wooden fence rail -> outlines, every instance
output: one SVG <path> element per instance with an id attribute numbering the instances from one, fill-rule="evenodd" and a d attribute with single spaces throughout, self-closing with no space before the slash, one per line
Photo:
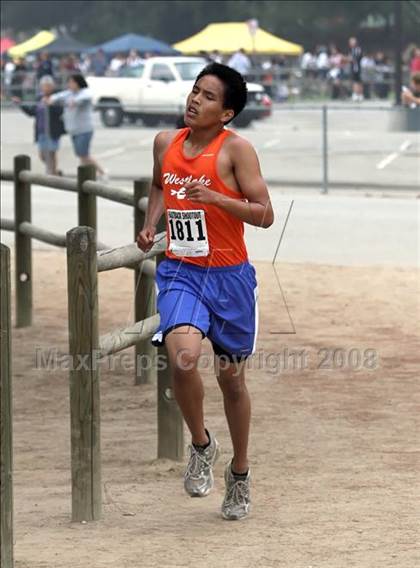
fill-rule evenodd
<path id="1" fill-rule="evenodd" d="M 113 331 L 100 337 L 99 344 L 99 353 L 100 357 L 113 354 L 135 345 L 151 338 L 157 330 L 159 325 L 160 319 L 159 315 L 156 314 L 144 320 L 137 322 L 133 325 L 126 328 Z M 140 355 L 145 355 L 143 351 Z"/>
<path id="2" fill-rule="evenodd" d="M 123 267 L 122 259 L 132 263 L 133 251 L 128 255 L 120 252 L 127 247 L 97 253 L 93 256 L 95 248 L 95 232 L 89 227 L 77 227 L 67 233 L 68 292 L 70 355 L 73 362 L 84 361 L 84 365 L 74 366 L 70 373 L 71 392 L 72 456 L 72 520 L 95 520 L 101 515 L 100 458 L 99 361 L 105 357 L 144 342 L 157 331 L 160 319 L 156 313 L 124 329 L 115 330 L 98 338 L 98 296 L 97 285 L 101 259 L 111 258 L 113 262 L 108 264 L 107 270 Z M 157 373 L 158 407 L 158 457 L 180 460 L 183 456 L 184 447 L 183 436 L 183 418 L 172 392 L 171 379 L 166 349 L 162 347 L 157 350 L 159 362 Z M 162 258 L 164 247 L 161 240 L 147 254 L 137 250 L 136 262 L 158 255 Z M 147 367 L 157 367 L 156 360 L 150 351 L 140 353 L 142 357 L 150 356 Z M 84 402 L 81 413 L 81 397 Z"/>
<path id="3" fill-rule="evenodd" d="M 19 177 L 20 181 L 32 184 L 36 184 L 44 187 L 48 187 L 54 189 L 68 191 L 78 193 L 78 187 L 77 180 L 66 178 L 59 176 L 48 175 L 35 173 L 31 171 L 25 170 L 19 173 Z"/>
<path id="4" fill-rule="evenodd" d="M 166 243 L 164 240 L 166 233 L 161 232 L 155 238 L 155 243 L 150 251 L 145 253 L 138 248 L 136 244 L 132 244 L 108 250 L 98 252 L 98 271 L 101 272 L 111 270 L 118 268 L 135 266 L 144 261 L 151 258 L 164 251 L 166 247 Z"/>
<path id="5" fill-rule="evenodd" d="M 180 460 L 183 455 L 183 419 L 173 395 L 166 349 L 162 346 L 156 350 L 148 341 L 158 328 L 159 323 L 154 292 L 154 282 L 156 271 L 155 256 L 161 261 L 166 247 L 164 222 L 160 224 L 153 248 L 145 254 L 134 244 L 112 249 L 97 250 L 105 246 L 96 242 L 96 196 L 134 207 L 134 236 L 142 228 L 147 202 L 148 180 L 135 180 L 133 195 L 122 189 L 108 186 L 95 182 L 95 172 L 91 166 L 79 166 L 77 180 L 34 174 L 30 169 L 30 159 L 26 156 L 15 156 L 13 176 L 7 171 L 1 171 L 1 180 L 14 181 L 15 195 L 15 220 L 1 219 L 1 228 L 15 231 L 16 293 L 16 320 L 18 328 L 32 323 L 32 261 L 31 238 L 59 246 L 67 245 L 69 347 L 73 360 L 70 377 L 72 472 L 72 520 L 93 520 L 101 517 L 100 411 L 98 359 L 111 355 L 129 347 L 136 346 L 136 368 L 139 357 L 149 357 L 153 371 L 142 375 L 136 370 L 136 382 L 150 382 L 156 373 L 156 356 L 165 362 L 157 370 L 158 457 Z M 98 337 L 98 294 L 97 289 L 98 273 L 117 268 L 135 268 L 135 296 L 136 322 L 131 326 Z M 65 237 L 34 225 L 31 221 L 31 183 L 78 193 L 79 227 L 69 231 Z M 79 365 L 80 360 L 88 363 Z"/>
<path id="6" fill-rule="evenodd" d="M 0 175 L 0 179 L 3 181 L 13 181 L 14 179 L 14 171 L 12 170 L 1 170 Z"/>
<path id="7" fill-rule="evenodd" d="M 89 165 L 78 167 L 77 179 L 36 173 L 31 170 L 31 162 L 28 156 L 21 155 L 15 157 L 13 170 L 1 170 L 1 179 L 5 181 L 14 181 L 15 191 L 15 219 L 1 219 L 0 229 L 15 232 L 16 314 L 16 327 L 30 326 L 32 322 L 33 271 L 32 262 L 32 238 L 57 247 L 66 247 L 66 236 L 31 224 L 31 185 L 35 184 L 53 189 L 73 192 L 78 194 L 78 226 L 90 226 L 97 231 L 97 209 L 96 198 L 99 197 L 133 207 L 134 213 L 135 236 L 141 228 L 148 201 L 147 195 L 150 182 L 148 179 L 135 180 L 133 193 L 121 188 L 113 187 L 95 180 L 95 169 Z M 139 264 L 140 260 L 136 260 L 125 267 L 134 269 L 135 321 L 153 314 L 155 305 L 154 288 L 155 262 L 147 260 Z M 135 382 L 153 382 L 155 377 L 153 371 L 140 372 L 141 378 L 135 369 Z M 143 348 L 151 352 L 155 349 L 145 343 L 136 347 L 140 354 Z M 105 251 L 111 248 L 97 240 L 97 250 Z M 141 187 L 141 194 L 137 191 Z"/>
<path id="8" fill-rule="evenodd" d="M 89 194 L 104 198 L 112 201 L 134 207 L 134 199 L 133 194 L 125 190 L 118 188 L 105 185 L 99 182 L 89 181 L 84 181 L 82 188 L 83 192 Z"/>
<path id="9" fill-rule="evenodd" d="M 36 226 L 29 222 L 21 222 L 18 228 L 18 233 L 24 235 L 28 236 L 49 244 L 59 247 L 66 247 L 66 240 L 64 235 L 60 235 L 56 233 L 52 232 Z"/>
<path id="10" fill-rule="evenodd" d="M 31 237 L 33 239 L 55 246 L 65 248 L 66 246 L 66 235 L 63 235 L 46 230 L 31 223 L 24 222 L 19 225 L 19 232 Z M 0 225 L 1 230 L 11 231 L 15 231 L 15 221 L 1 218 Z M 97 242 L 97 250 L 110 250 L 109 246 L 101 242 Z"/>
<path id="11" fill-rule="evenodd" d="M 1 218 L 0 221 L 0 229 L 3 230 L 10 231 L 14 231 L 15 229 L 15 224 L 14 220 L 10 219 Z"/>

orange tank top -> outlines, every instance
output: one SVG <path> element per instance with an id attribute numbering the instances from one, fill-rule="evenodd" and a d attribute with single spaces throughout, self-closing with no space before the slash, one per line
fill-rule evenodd
<path id="1" fill-rule="evenodd" d="M 243 195 L 226 186 L 217 173 L 217 156 L 225 140 L 232 132 L 224 129 L 201 153 L 194 157 L 184 156 L 183 145 L 189 133 L 190 128 L 184 128 L 175 136 L 164 155 L 162 166 L 161 181 L 164 197 L 167 231 L 167 257 L 203 267 L 218 267 L 236 265 L 247 261 L 247 252 L 244 240 L 244 226 L 242 221 L 229 213 L 214 205 L 192 202 L 186 198 L 184 184 L 197 181 L 212 190 L 235 199 L 244 199 Z"/>

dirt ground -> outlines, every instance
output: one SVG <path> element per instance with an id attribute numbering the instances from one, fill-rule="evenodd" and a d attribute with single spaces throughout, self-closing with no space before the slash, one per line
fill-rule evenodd
<path id="1" fill-rule="evenodd" d="M 222 446 L 222 458 L 215 467 L 216 488 L 207 499 L 191 499 L 182 491 L 183 463 L 156 460 L 156 387 L 133 385 L 133 371 L 117 364 L 114 371 L 101 370 L 103 519 L 87 524 L 71 523 L 69 398 L 68 371 L 36 368 L 36 354 L 56 348 L 62 353 L 67 353 L 65 252 L 37 251 L 34 256 L 34 326 L 13 331 L 15 555 L 15 568 L 150 568 L 154 567 L 265 568 L 412 568 L 419 563 L 418 505 L 420 400 L 418 379 L 419 341 L 416 325 L 419 314 L 416 296 L 419 273 L 412 269 L 345 267 L 277 263 L 276 270 L 291 315 L 290 321 L 272 265 L 257 263 L 260 286 L 260 330 L 257 353 L 247 377 L 253 403 L 253 413 L 250 452 L 253 481 L 253 513 L 246 521 L 231 523 L 222 520 L 219 512 L 223 494 L 223 468 L 232 453 L 223 411 L 221 395 L 210 370 L 204 371 L 207 425 L 215 432 Z M 101 333 L 127 325 L 133 318 L 132 298 L 133 274 L 126 269 L 100 275 L 99 297 Z M 132 366 L 132 351 L 126 353 L 125 367 Z"/>

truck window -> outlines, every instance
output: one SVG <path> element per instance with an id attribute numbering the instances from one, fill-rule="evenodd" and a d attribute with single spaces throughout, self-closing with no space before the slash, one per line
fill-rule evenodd
<path id="1" fill-rule="evenodd" d="M 120 77 L 132 77 L 139 78 L 143 76 L 144 68 L 146 67 L 142 64 L 138 65 L 134 66 L 136 67 L 127 67 L 125 66 L 120 69 L 119 74 Z"/>
<path id="2" fill-rule="evenodd" d="M 151 80 L 165 81 L 166 82 L 175 80 L 175 77 L 170 68 L 165 64 L 159 64 L 157 63 L 153 65 L 151 72 Z"/>
<path id="3" fill-rule="evenodd" d="M 175 66 L 182 80 L 190 81 L 195 80 L 198 74 L 199 74 L 206 64 L 205 60 L 201 61 L 185 62 L 179 63 L 175 63 Z"/>

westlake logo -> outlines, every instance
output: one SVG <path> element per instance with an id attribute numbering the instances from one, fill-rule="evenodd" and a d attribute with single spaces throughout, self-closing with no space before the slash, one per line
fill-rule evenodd
<path id="1" fill-rule="evenodd" d="M 205 175 L 201 175 L 199 178 L 195 178 L 191 175 L 183 177 L 180 177 L 175 174 L 170 172 L 165 172 L 163 176 L 164 183 L 170 185 L 177 185 L 184 186 L 185 184 L 193 182 L 201 184 L 207 187 L 211 186 L 211 179 L 207 178 Z"/>
<path id="2" fill-rule="evenodd" d="M 179 190 L 173 189 L 170 190 L 171 197 L 175 195 L 177 199 L 185 199 L 186 197 L 186 189 L 187 188 L 183 187 Z"/>

